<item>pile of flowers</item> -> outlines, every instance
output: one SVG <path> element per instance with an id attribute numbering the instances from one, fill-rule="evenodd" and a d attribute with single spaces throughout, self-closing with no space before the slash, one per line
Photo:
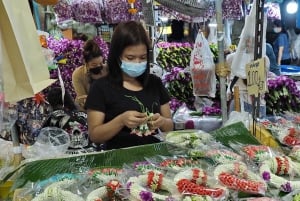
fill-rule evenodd
<path id="1" fill-rule="evenodd" d="M 266 104 L 267 110 L 267 114 L 278 114 L 282 113 L 286 111 L 295 112 L 300 112 L 300 92 L 297 88 L 295 81 L 293 79 L 286 76 L 278 76 L 273 79 L 268 80 L 268 90 L 269 90 L 265 95 Z"/>

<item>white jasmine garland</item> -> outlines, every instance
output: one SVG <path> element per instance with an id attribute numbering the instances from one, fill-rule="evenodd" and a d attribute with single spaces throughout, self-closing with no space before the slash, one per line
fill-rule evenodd
<path id="1" fill-rule="evenodd" d="M 66 188 L 73 184 L 77 183 L 77 180 L 69 180 L 67 179 L 62 181 L 56 182 L 48 186 L 44 191 L 44 192 L 38 195 L 34 198 L 33 197 L 32 201 L 51 201 L 53 200 L 68 201 L 74 200 L 79 201 L 84 201 L 84 199 L 78 195 L 73 193 L 69 191 L 64 190 L 63 188 Z"/>
<path id="2" fill-rule="evenodd" d="M 286 170 L 288 175 L 293 174 L 299 172 L 299 166 L 297 165 L 287 157 L 279 157 L 281 158 L 285 158 L 288 162 L 288 166 L 287 168 L 285 164 L 282 164 L 278 173 L 277 174 L 276 176 L 275 172 L 278 171 L 278 164 L 276 158 L 277 157 L 275 157 L 265 161 L 261 164 L 259 171 L 261 177 L 271 185 L 285 192 L 290 192 L 296 189 L 300 189 L 300 181 L 294 181 L 286 179 L 283 177 L 277 175 L 285 175 Z"/>
<path id="3" fill-rule="evenodd" d="M 127 182 L 127 187 L 131 197 L 130 201 L 131 200 L 135 199 L 138 200 L 144 201 L 151 200 L 157 200 L 168 201 L 170 200 L 175 201 L 176 199 L 170 196 L 158 194 L 159 193 L 155 193 L 156 190 L 159 190 L 158 187 L 159 176 L 160 172 L 154 172 L 154 175 L 152 179 L 151 185 L 149 186 L 152 190 L 153 191 L 149 191 L 147 187 L 146 188 L 148 181 L 148 174 L 137 176 L 139 177 L 131 177 Z M 179 194 L 177 190 L 176 186 L 172 180 L 162 177 L 160 185 L 160 189 L 170 192 L 171 195 L 178 194 Z"/>
<path id="4" fill-rule="evenodd" d="M 104 187 L 101 187 L 97 189 L 94 190 L 88 194 L 86 201 L 94 201 L 99 200 L 100 197 L 101 200 L 107 197 L 107 192 L 108 194 L 106 186 L 102 186 Z"/>

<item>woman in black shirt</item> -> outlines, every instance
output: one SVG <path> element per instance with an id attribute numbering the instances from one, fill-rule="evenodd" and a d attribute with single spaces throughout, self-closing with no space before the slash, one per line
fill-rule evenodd
<path id="1" fill-rule="evenodd" d="M 107 76 L 96 81 L 90 90 L 85 107 L 86 107 L 88 115 L 88 124 L 90 139 L 96 143 L 105 143 L 107 149 L 113 149 L 141 145 L 159 142 L 159 140 L 153 136 L 159 129 L 163 131 L 169 131 L 173 130 L 173 125 L 169 103 L 170 98 L 160 79 L 150 73 L 150 67 L 149 63 L 150 53 L 150 42 L 146 31 L 142 24 L 134 21 L 120 23 L 116 28 L 112 37 L 108 59 L 107 61 L 109 72 Z"/>

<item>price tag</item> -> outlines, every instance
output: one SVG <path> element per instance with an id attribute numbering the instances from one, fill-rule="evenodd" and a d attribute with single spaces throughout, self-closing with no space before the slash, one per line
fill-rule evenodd
<path id="1" fill-rule="evenodd" d="M 256 97 L 257 97 L 259 93 L 264 93 L 266 90 L 266 79 L 265 66 L 265 62 L 264 57 L 246 65 L 247 85 L 248 95 L 253 95 Z"/>

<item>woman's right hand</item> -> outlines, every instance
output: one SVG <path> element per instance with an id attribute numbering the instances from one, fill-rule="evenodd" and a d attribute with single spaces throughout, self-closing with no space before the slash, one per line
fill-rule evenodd
<path id="1" fill-rule="evenodd" d="M 139 112 L 135 111 L 127 111 L 123 113 L 122 112 L 121 119 L 122 123 L 129 128 L 135 128 L 144 123 L 147 121 L 147 115 L 144 113 Z"/>

